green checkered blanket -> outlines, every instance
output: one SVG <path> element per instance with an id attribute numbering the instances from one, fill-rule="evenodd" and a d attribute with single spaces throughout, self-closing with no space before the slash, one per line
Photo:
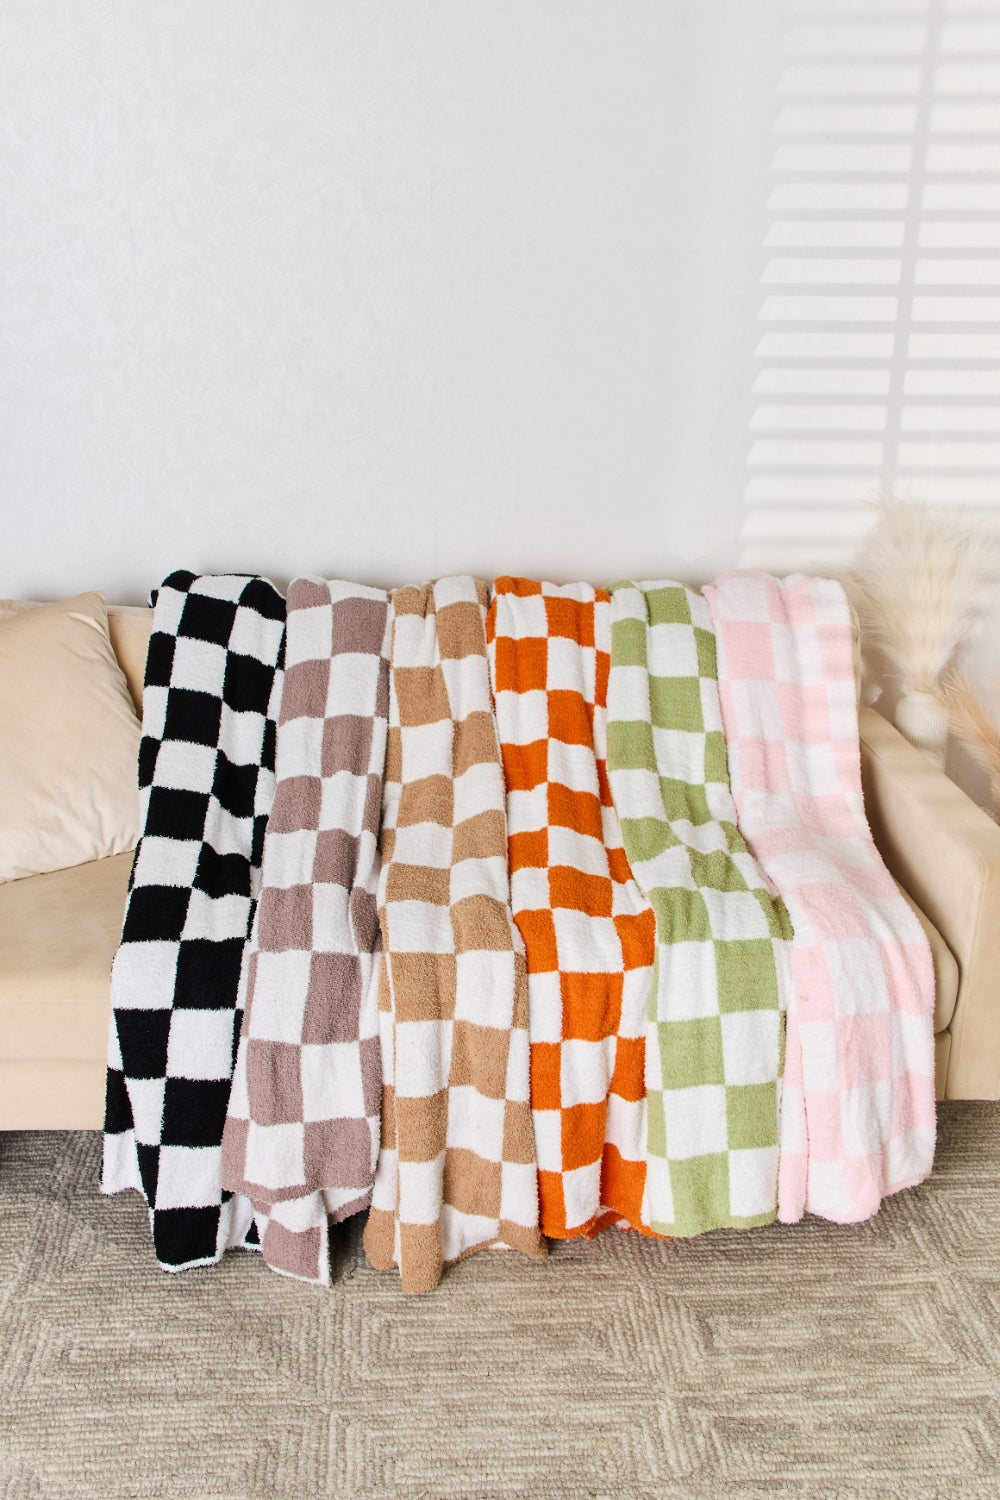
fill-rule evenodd
<path id="1" fill-rule="evenodd" d="M 657 1232 L 684 1237 L 720 1227 L 753 1227 L 775 1219 L 778 1158 L 778 1095 L 782 1061 L 785 998 L 790 986 L 790 924 L 782 902 L 772 896 L 736 825 L 718 695 L 715 638 L 708 606 L 701 596 L 676 583 L 621 584 L 612 589 L 612 659 L 608 697 L 608 763 L 612 790 L 632 871 L 656 914 L 657 951 L 646 1039 L 648 1113 L 647 1180 L 643 1219 Z"/>

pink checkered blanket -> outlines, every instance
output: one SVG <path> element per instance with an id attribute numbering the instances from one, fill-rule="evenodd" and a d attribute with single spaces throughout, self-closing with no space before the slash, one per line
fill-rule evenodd
<path id="1" fill-rule="evenodd" d="M 863 807 L 849 609 L 840 584 L 796 574 L 782 581 L 760 574 L 730 573 L 705 589 L 717 633 L 720 696 L 739 828 L 787 907 L 794 927 L 794 992 L 789 1002 L 780 1126 L 779 1219 L 794 1223 L 806 1210 L 838 1222 L 857 1222 L 876 1213 L 883 1197 L 923 1180 L 931 1169 L 935 1144 L 933 973 L 929 946 L 916 918 L 900 896 L 873 843 Z"/>
<path id="2" fill-rule="evenodd" d="M 388 594 L 365 586 L 307 578 L 294 581 L 288 591 L 285 677 L 277 733 L 275 797 L 263 849 L 262 890 L 240 983 L 245 996 L 243 1023 L 223 1141 L 222 1184 L 252 1199 L 265 1261 L 285 1274 L 329 1285 L 328 1225 L 369 1206 L 378 1148 L 382 1081 L 378 1013 L 381 944 L 376 904 L 379 820 L 388 723 L 390 612 Z"/>

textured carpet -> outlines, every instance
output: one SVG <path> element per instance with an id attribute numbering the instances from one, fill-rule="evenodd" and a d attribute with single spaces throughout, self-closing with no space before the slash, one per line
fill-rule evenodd
<path id="1" fill-rule="evenodd" d="M 168 1277 L 153 1264 L 144 1209 L 134 1193 L 103 1200 L 96 1191 L 100 1137 L 91 1133 L 0 1136 L 0 1495 L 19 1500 L 131 1497 L 347 1497 L 792 1496 L 820 1500 L 998 1496 L 1000 1488 L 1000 1105 L 952 1104 L 941 1108 L 938 1165 L 930 1182 L 889 1201 L 876 1221 L 851 1229 L 816 1221 L 663 1245 L 616 1232 L 560 1247 L 542 1267 L 507 1253 L 482 1253 L 450 1271 L 436 1292 L 414 1299 L 364 1263 L 358 1222 L 335 1234 L 335 1286 L 326 1292 L 282 1279 L 248 1254 L 230 1255 L 222 1266 Z"/>

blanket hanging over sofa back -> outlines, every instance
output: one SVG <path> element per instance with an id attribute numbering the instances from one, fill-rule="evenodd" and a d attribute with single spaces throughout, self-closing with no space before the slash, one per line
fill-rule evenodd
<path id="1" fill-rule="evenodd" d="M 507 577 L 488 590 L 465 576 L 396 592 L 297 579 L 286 603 L 265 579 L 176 573 L 156 592 L 139 768 L 143 824 L 113 976 L 103 1191 L 137 1188 L 148 1201 L 156 1255 L 166 1270 L 211 1263 L 228 1247 L 259 1248 L 276 1270 L 326 1283 L 328 1223 L 370 1205 L 364 1245 L 375 1267 L 398 1267 L 405 1291 L 430 1290 L 445 1265 L 490 1243 L 544 1255 L 543 1236 L 591 1235 L 609 1224 L 676 1236 L 815 1213 L 857 1219 L 930 1171 L 934 1144 L 932 982 L 928 946 L 871 845 L 861 801 L 846 601 L 835 583 L 724 579 L 704 597 L 678 584 L 552 585 Z M 234 1022 L 243 1008 L 243 1033 L 233 1079 Z"/>
<path id="2" fill-rule="evenodd" d="M 259 890 L 265 829 L 274 793 L 275 732 L 285 625 L 285 600 L 268 580 L 242 575 L 202 576 L 176 571 L 156 591 L 143 697 L 143 728 L 138 769 L 143 833 L 137 845 L 121 941 L 112 969 L 108 1080 L 102 1192 L 138 1188 L 148 1204 L 158 1262 L 168 1270 L 212 1263 L 230 1246 L 257 1245 L 250 1201 L 221 1189 L 221 1145 L 233 1067 L 234 1019 L 244 950 Z"/>

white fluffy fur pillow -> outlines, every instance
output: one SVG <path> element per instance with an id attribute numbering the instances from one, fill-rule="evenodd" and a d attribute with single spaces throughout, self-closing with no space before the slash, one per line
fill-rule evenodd
<path id="1" fill-rule="evenodd" d="M 135 845 L 139 832 L 137 767 L 140 727 L 124 677 L 110 642 L 105 597 L 96 590 L 65 601 L 0 616 L 0 882 L 44 873 L 128 850 Z"/>

